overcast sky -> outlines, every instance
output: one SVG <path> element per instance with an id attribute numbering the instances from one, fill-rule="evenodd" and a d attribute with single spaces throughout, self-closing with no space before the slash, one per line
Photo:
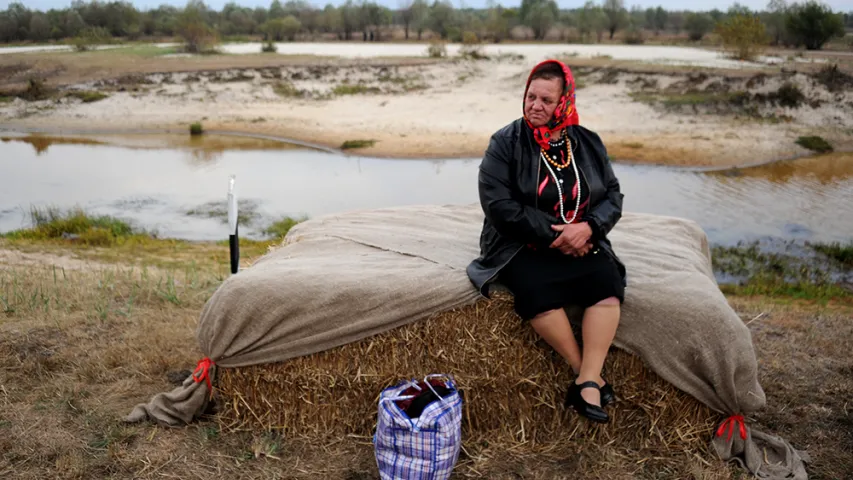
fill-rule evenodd
<path id="1" fill-rule="evenodd" d="M 651 6 L 662 6 L 667 9 L 710 10 L 714 8 L 725 10 L 734 2 L 725 0 L 625 0 L 626 6 L 640 5 L 644 8 Z M 46 10 L 52 8 L 64 8 L 70 5 L 71 0 L 25 0 L 21 2 L 30 8 Z M 147 9 L 164 3 L 179 6 L 185 5 L 187 0 L 136 0 L 132 2 L 138 8 Z M 853 0 L 824 0 L 824 2 L 836 11 L 853 11 Z M 481 7 L 486 5 L 486 0 L 451 0 L 455 6 Z M 753 9 L 762 9 L 767 6 L 768 0 L 743 0 L 738 2 Z M 269 6 L 272 0 L 235 0 L 239 5 L 250 6 Z M 562 8 L 575 8 L 583 5 L 584 0 L 558 0 L 558 5 Z M 219 10 L 230 0 L 206 0 L 207 5 Z M 320 6 L 330 3 L 337 5 L 342 3 L 346 0 L 308 0 L 312 4 Z M 403 0 L 375 0 L 379 3 L 391 7 L 397 7 Z M 520 4 L 520 0 L 508 0 L 502 2 L 495 0 L 505 6 L 516 6 Z M 0 9 L 5 10 L 12 1 L 6 0 L 0 0 Z"/>

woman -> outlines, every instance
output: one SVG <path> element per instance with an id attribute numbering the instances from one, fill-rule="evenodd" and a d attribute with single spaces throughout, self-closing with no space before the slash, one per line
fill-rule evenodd
<path id="1" fill-rule="evenodd" d="M 626 281 L 625 268 L 613 251 L 607 235 L 621 217 L 623 196 L 604 147 L 598 135 L 580 126 L 575 103 L 575 84 L 570 69 L 562 62 L 550 60 L 537 65 L 529 76 L 523 102 L 523 117 L 494 133 L 480 166 L 479 195 L 485 218 L 480 241 L 481 255 L 468 266 L 468 276 L 483 295 L 488 297 L 489 285 L 497 280 L 513 293 L 515 312 L 568 362 L 577 377 L 569 388 L 566 400 L 577 412 L 593 421 L 607 423 L 610 417 L 603 408 L 614 399 L 613 389 L 600 375 L 618 325 Z M 563 306 L 576 305 L 585 309 L 582 325 L 583 351 L 582 356 Z"/>

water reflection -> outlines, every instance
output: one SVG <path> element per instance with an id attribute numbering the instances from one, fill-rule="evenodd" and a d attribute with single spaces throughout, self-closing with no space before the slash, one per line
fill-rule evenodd
<path id="1" fill-rule="evenodd" d="M 111 145 L 131 149 L 154 149 L 173 148 L 191 152 L 189 158 L 194 162 L 206 162 L 216 160 L 217 154 L 227 150 L 240 151 L 281 151 L 304 148 L 299 146 L 267 138 L 258 138 L 233 135 L 205 135 L 199 136 L 167 134 L 121 135 L 84 136 L 76 135 L 42 135 L 38 134 L 18 135 L 9 134 L 0 137 L 0 141 L 6 143 L 17 142 L 31 145 L 38 156 L 46 152 L 50 147 L 56 145 Z"/>
<path id="2" fill-rule="evenodd" d="M 205 205 L 224 201 L 229 175 L 237 175 L 239 198 L 257 204 L 257 223 L 241 230 L 250 236 L 281 215 L 302 216 L 395 205 L 476 203 L 478 159 L 452 160 L 388 160 L 334 155 L 300 148 L 282 149 L 278 142 L 230 137 L 140 136 L 121 141 L 131 145 L 118 147 L 114 136 L 56 141 L 42 138 L 10 139 L 0 144 L 0 170 L 4 184 L 0 192 L 0 232 L 26 226 L 26 213 L 31 205 L 80 206 L 94 212 L 126 217 L 165 236 L 196 239 L 221 239 L 225 233 L 219 220 L 184 214 Z M 823 241 L 848 241 L 853 235 L 853 154 L 836 154 L 732 172 L 695 173 L 669 168 L 619 165 L 615 168 L 625 194 L 625 210 L 691 218 L 701 224 L 713 242 L 726 244 L 766 237 Z"/>
<path id="3" fill-rule="evenodd" d="M 99 145 L 103 143 L 89 138 L 58 137 L 35 135 L 29 135 L 25 136 L 8 136 L 0 137 L 0 141 L 5 143 L 14 142 L 18 142 L 28 144 L 32 146 L 37 156 L 47 152 L 50 146 L 55 145 Z"/>

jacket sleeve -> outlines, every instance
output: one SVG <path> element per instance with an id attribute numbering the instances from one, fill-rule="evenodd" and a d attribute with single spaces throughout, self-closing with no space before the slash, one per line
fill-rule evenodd
<path id="1" fill-rule="evenodd" d="M 507 140 L 493 135 L 482 162 L 479 171 L 479 196 L 481 205 L 487 219 L 496 229 L 500 235 L 517 242 L 525 244 L 549 245 L 556 237 L 558 233 L 552 229 L 551 225 L 556 223 L 556 218 L 552 220 L 543 212 L 531 206 L 523 204 L 519 199 L 519 193 L 513 187 L 512 169 L 511 165 L 512 149 Z"/>
<path id="2" fill-rule="evenodd" d="M 585 215 L 584 220 L 588 222 L 593 232 L 593 238 L 600 239 L 606 236 L 613 228 L 621 218 L 624 195 L 621 192 L 619 182 L 613 170 L 609 157 L 603 144 L 599 141 L 596 150 L 598 154 L 597 162 L 603 183 L 606 189 L 606 196 Z"/>

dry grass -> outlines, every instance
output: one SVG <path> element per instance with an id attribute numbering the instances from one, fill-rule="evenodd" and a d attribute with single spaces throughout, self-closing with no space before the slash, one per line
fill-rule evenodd
<path id="1" fill-rule="evenodd" d="M 436 62 L 429 59 L 385 59 L 381 58 L 349 60 L 341 59 L 330 59 L 306 55 L 302 56 L 254 54 L 240 55 L 205 55 L 189 57 L 166 58 L 135 54 L 131 52 L 119 52 L 94 51 L 77 53 L 7 54 L 0 56 L 0 91 L 13 93 L 25 89 L 29 80 L 34 77 L 45 80 L 46 84 L 55 87 L 142 74 L 174 72 L 198 72 L 269 67 L 328 65 L 332 66 L 361 65 L 422 65 Z"/>
<path id="2" fill-rule="evenodd" d="M 227 418 L 207 417 L 185 428 L 162 428 L 147 424 L 123 424 L 122 419 L 133 406 L 172 386 L 201 356 L 193 333 L 200 309 L 228 270 L 226 245 L 169 243 L 162 246 L 90 248 L 49 243 L 0 242 L 0 249 L 26 249 L 33 255 L 63 254 L 104 262 L 89 269 L 65 270 L 35 265 L 0 264 L 0 478 L 225 478 L 364 479 L 377 477 L 370 439 L 363 436 L 338 436 L 322 441 L 315 436 L 218 428 Z M 509 432 L 517 440 L 495 442 L 488 438 L 466 446 L 455 472 L 455 478 L 578 478 L 655 478 L 744 479 L 743 470 L 722 465 L 703 449 L 708 433 L 682 432 L 695 455 L 684 455 L 682 445 L 667 452 L 676 425 L 699 425 L 703 412 L 693 401 L 676 393 L 622 354 L 613 354 L 607 370 L 622 398 L 612 407 L 617 424 L 594 428 L 564 412 L 542 422 L 542 416 L 557 410 L 568 378 L 558 360 L 522 326 L 506 318 L 505 351 L 484 352 L 485 342 L 473 342 L 464 330 L 447 332 L 435 320 L 407 330 L 414 345 L 438 333 L 466 343 L 472 354 L 506 355 L 523 350 L 531 365 L 517 364 L 514 368 L 540 385 L 517 385 L 521 391 L 532 392 L 527 400 L 517 399 L 512 409 L 533 411 L 541 425 L 525 424 L 525 438 L 551 440 L 529 448 L 518 445 L 519 432 Z M 836 479 L 853 477 L 851 414 L 847 399 L 853 394 L 853 364 L 848 353 L 853 349 L 853 307 L 816 306 L 788 300 L 732 298 L 733 305 L 749 321 L 759 357 L 761 381 L 768 395 L 768 406 L 753 419 L 757 427 L 785 437 L 811 454 L 810 479 Z M 446 357 L 433 348 L 428 355 L 412 355 L 405 368 L 376 379 L 364 378 L 340 389 L 348 394 L 371 390 L 354 402 L 372 411 L 377 392 L 359 385 L 388 383 Z M 498 378 L 493 384 L 497 406 L 491 407 L 470 394 L 465 398 L 472 418 L 479 415 L 477 408 L 497 408 L 510 397 Z M 604 439 L 617 435 L 630 440 L 624 446 L 606 445 Z M 484 431 L 504 428 L 491 420 L 476 427 Z M 547 432 L 555 425 L 575 426 L 561 434 Z M 294 425 L 308 431 L 311 425 L 294 419 Z M 477 379 L 458 377 L 464 388 Z M 655 419 L 667 410 L 680 416 Z M 624 426 L 636 423 L 636 432 L 625 433 Z M 259 249 L 246 257 L 247 264 L 263 251 Z M 480 327 L 477 335 L 492 335 L 489 328 Z M 489 368 L 482 360 L 468 369 Z M 378 366 L 362 364 L 363 373 Z M 520 417 L 507 410 L 508 419 Z M 329 389 L 317 388 L 317 397 Z M 392 348 L 404 352 L 404 344 Z"/>
<path id="3" fill-rule="evenodd" d="M 561 450 L 569 443 L 585 454 L 588 450 L 601 452 L 587 460 L 587 472 L 604 471 L 618 451 L 633 463 L 640 464 L 655 458 L 666 458 L 659 467 L 678 472 L 684 456 L 711 460 L 707 447 L 713 430 L 722 417 L 658 377 L 636 357 L 614 349 L 606 366 L 606 377 L 615 381 L 619 400 L 612 411 L 613 422 L 605 427 L 596 426 L 562 407 L 563 396 L 570 380 L 567 366 L 513 314 L 511 298 L 500 296 L 356 343 L 283 363 L 219 371 L 219 383 L 225 404 L 220 419 L 224 430 L 245 427 L 294 435 L 315 437 L 320 441 L 349 436 L 370 437 L 375 423 L 377 393 L 410 375 L 421 376 L 431 373 L 451 373 L 456 378 L 464 397 L 463 434 L 467 451 L 473 455 L 485 444 L 531 453 Z"/>

